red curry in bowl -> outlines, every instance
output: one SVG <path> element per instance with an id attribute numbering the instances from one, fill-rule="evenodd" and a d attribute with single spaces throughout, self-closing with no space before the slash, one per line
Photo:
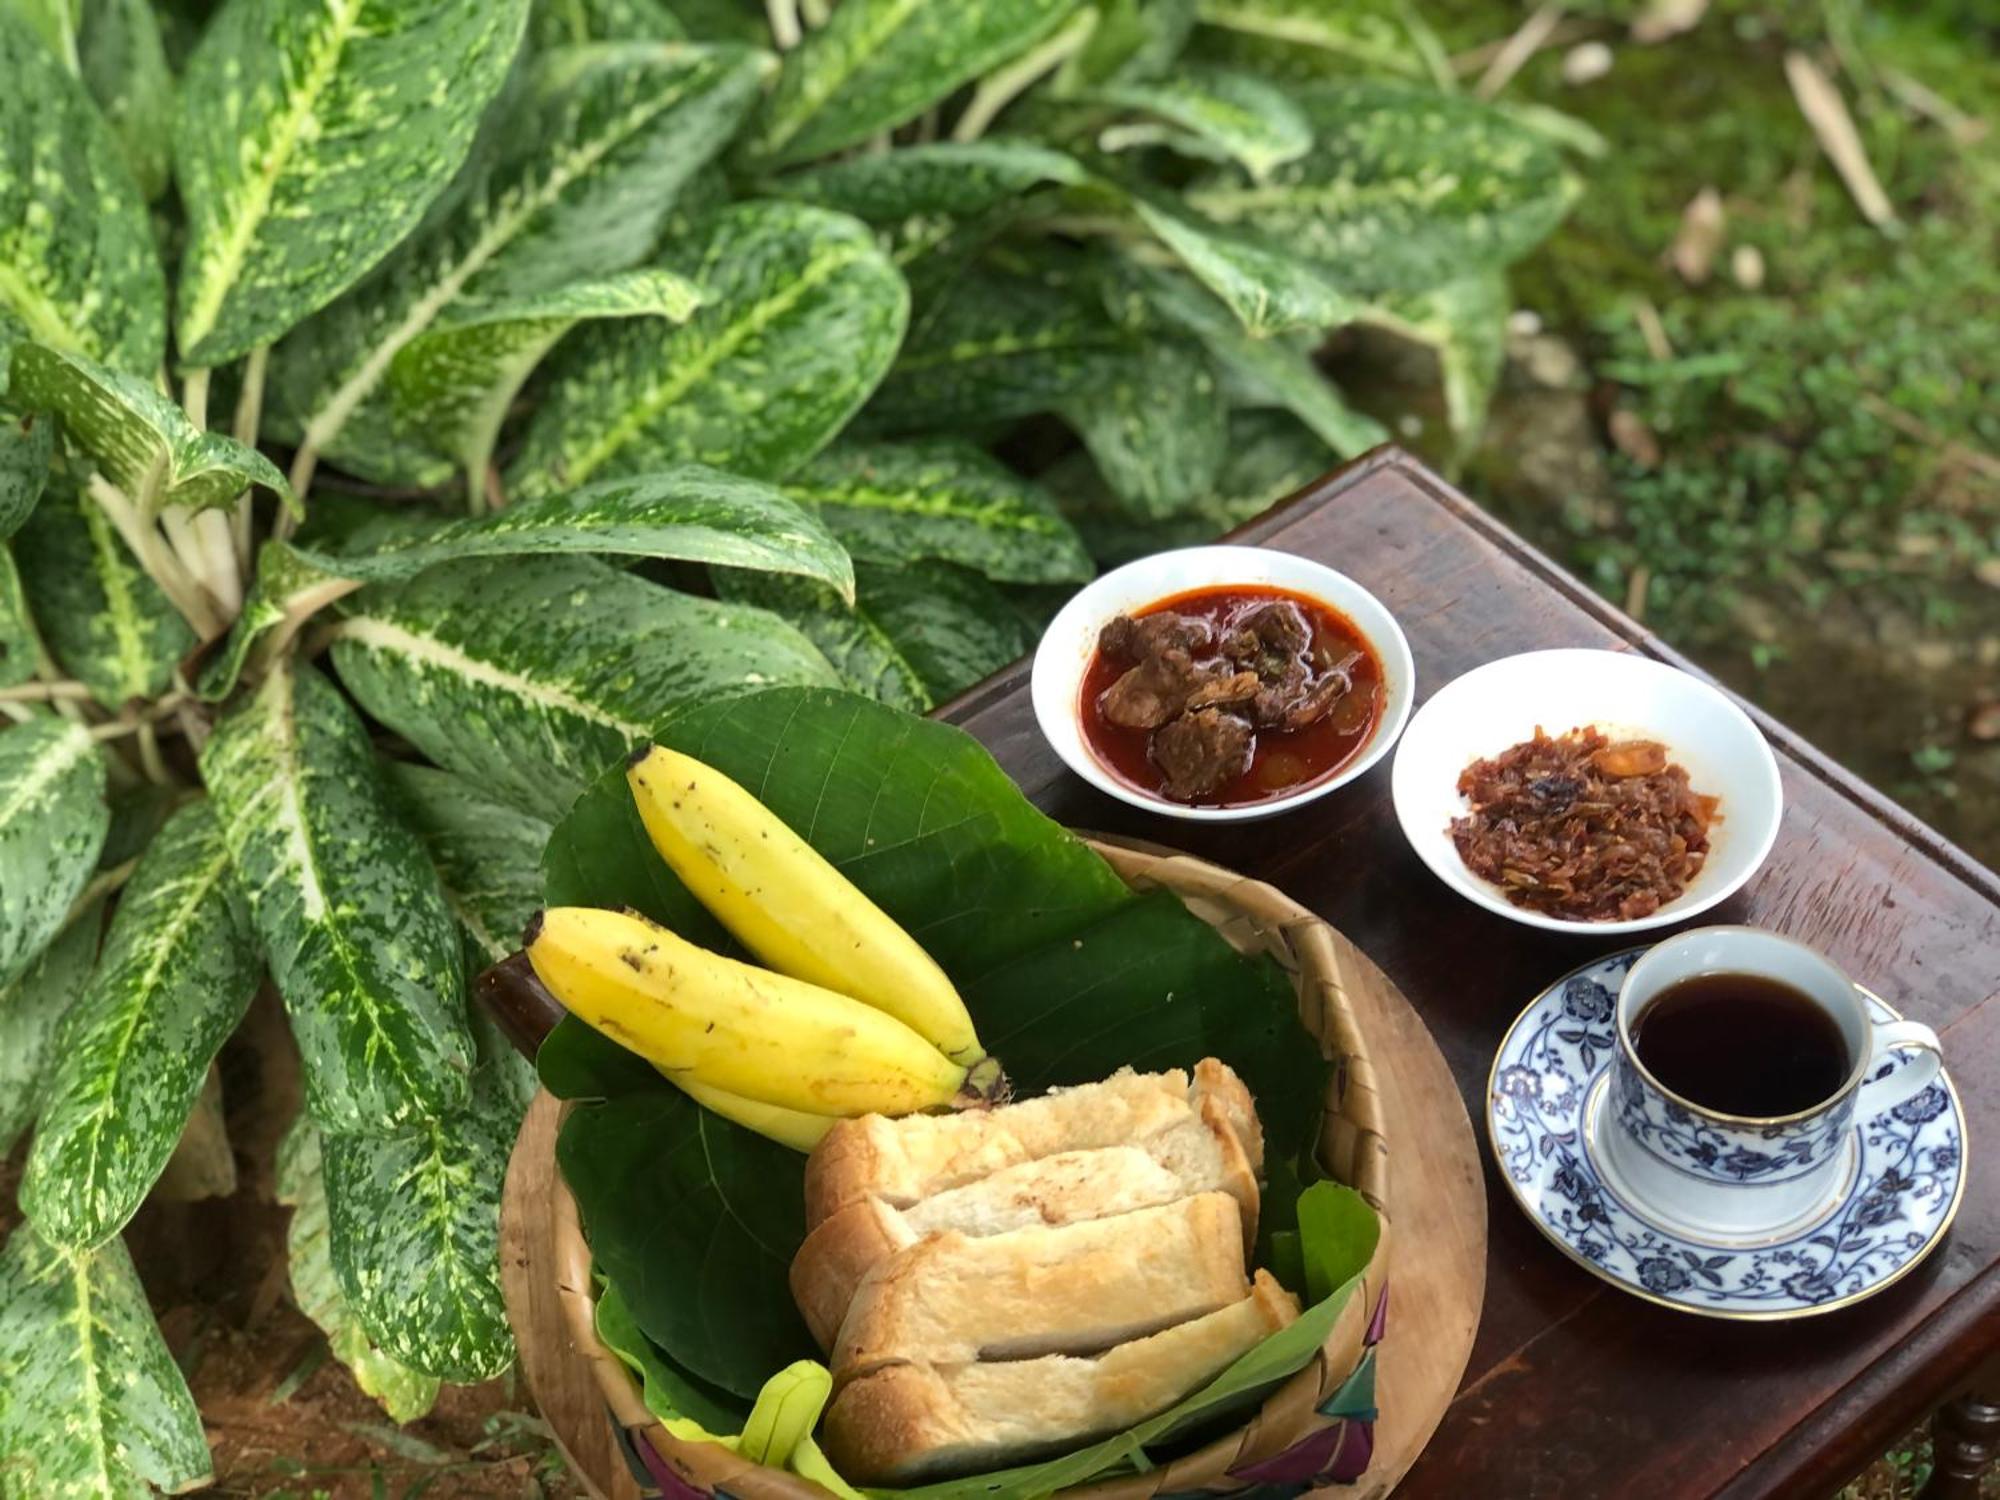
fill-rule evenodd
<path id="1" fill-rule="evenodd" d="M 1083 738 L 1098 762 L 1124 783 L 1153 797 L 1186 805 L 1229 808 L 1256 804 L 1301 791 L 1335 774 L 1363 749 L 1379 724 L 1385 697 L 1380 657 L 1351 620 L 1320 600 L 1269 585 L 1230 585 L 1201 588 L 1172 596 L 1106 624 L 1081 683 L 1079 711 Z"/>

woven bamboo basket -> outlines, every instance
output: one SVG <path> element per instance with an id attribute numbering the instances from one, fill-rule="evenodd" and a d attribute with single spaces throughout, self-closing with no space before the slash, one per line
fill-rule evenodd
<path id="1" fill-rule="evenodd" d="M 1387 1151 L 1375 1078 L 1348 1000 L 1342 971 L 1348 947 L 1327 924 L 1268 884 L 1250 880 L 1189 856 L 1094 841 L 1092 845 L 1135 890 L 1168 889 L 1242 953 L 1269 953 L 1293 976 L 1301 1022 L 1329 1064 L 1317 1154 L 1331 1177 L 1354 1188 L 1383 1216 L 1383 1234 L 1360 1286 L 1313 1360 L 1268 1397 L 1245 1425 L 1157 1468 L 1061 1491 L 1080 1500 L 1140 1500 L 1198 1492 L 1226 1494 L 1265 1484 L 1291 1486 L 1354 1480 L 1365 1470 L 1372 1448 L 1372 1386 L 1363 1367 L 1383 1331 L 1389 1238 L 1386 1205 Z M 556 1270 L 567 1331 L 590 1364 L 608 1406 L 658 1493 L 682 1500 L 834 1500 L 828 1490 L 791 1472 L 753 1464 L 717 1444 L 682 1441 L 666 1430 L 645 1406 L 636 1378 L 596 1335 L 591 1258 L 574 1199 L 557 1176 L 554 1202 Z"/>

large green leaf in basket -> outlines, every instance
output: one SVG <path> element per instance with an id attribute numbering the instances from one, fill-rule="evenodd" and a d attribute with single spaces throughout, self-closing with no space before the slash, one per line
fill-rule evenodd
<path id="1" fill-rule="evenodd" d="M 1102 1077 L 1122 1066 L 1185 1067 L 1212 1053 L 1236 1065 L 1261 1101 L 1273 1156 L 1293 1156 L 1309 1141 L 1324 1067 L 1298 1023 L 1291 984 L 1274 963 L 1244 958 L 1169 895 L 1134 896 L 1095 852 L 1033 808 L 982 747 L 961 731 L 837 691 L 780 688 L 697 705 L 668 717 L 658 738 L 716 766 L 762 799 L 928 948 L 961 988 L 985 1037 L 1024 1094 Z M 554 1092 L 579 1101 L 565 1124 L 558 1153 L 597 1259 L 643 1331 L 678 1368 L 747 1398 L 786 1360 L 809 1351 L 786 1286 L 786 1269 L 802 1234 L 802 1158 L 704 1111 L 617 1046 L 566 1020 L 541 1050 L 542 1079 Z M 652 850 L 618 767 L 585 792 L 549 841 L 544 884 L 550 903 L 634 907 L 713 948 L 729 941 Z"/>

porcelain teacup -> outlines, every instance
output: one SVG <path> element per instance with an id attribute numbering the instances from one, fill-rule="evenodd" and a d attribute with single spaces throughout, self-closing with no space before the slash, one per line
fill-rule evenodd
<path id="1" fill-rule="evenodd" d="M 1653 947 L 1627 971 L 1615 1009 L 1617 1044 L 1599 1142 L 1610 1176 L 1641 1212 L 1724 1237 L 1753 1237 L 1806 1223 L 1838 1201 L 1855 1166 L 1853 1121 L 1890 1109 L 1932 1084 L 1942 1068 L 1938 1039 L 1930 1027 L 1908 1020 L 1874 1026 L 1867 1003 L 1846 975 L 1816 951 L 1792 939 L 1749 927 L 1711 927 L 1684 932 Z M 1642 1064 L 1634 1044 L 1634 1023 L 1649 1002 L 1672 985 L 1709 974 L 1747 974 L 1776 981 L 1807 997 L 1833 1019 L 1852 1064 L 1839 1087 L 1821 1101 L 1791 1114 L 1767 1117 L 1733 1115 L 1706 1108 L 1665 1088 Z M 1909 1054 L 1900 1067 L 1889 1064 L 1897 1053 Z"/>

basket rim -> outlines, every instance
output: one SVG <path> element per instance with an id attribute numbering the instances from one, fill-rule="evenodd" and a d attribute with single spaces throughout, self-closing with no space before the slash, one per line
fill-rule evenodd
<path id="1" fill-rule="evenodd" d="M 1381 1234 L 1358 1291 L 1314 1356 L 1238 1427 L 1159 1469 L 1090 1482 L 1055 1492 L 1069 1500 L 1136 1500 L 1154 1493 L 1159 1479 L 1187 1470 L 1208 1472 L 1210 1481 L 1176 1486 L 1225 1492 L 1249 1487 L 1228 1475 L 1231 1469 L 1273 1457 L 1312 1429 L 1319 1405 L 1355 1371 L 1353 1358 L 1334 1370 L 1331 1356 L 1354 1346 L 1361 1325 L 1365 1356 L 1380 1335 L 1380 1308 L 1391 1239 L 1387 1195 L 1388 1154 L 1380 1095 L 1340 975 L 1344 954 L 1359 954 L 1329 923 L 1274 886 L 1155 843 L 1099 834 L 1079 834 L 1133 890 L 1168 888 L 1241 951 L 1254 936 L 1267 953 L 1277 946 L 1298 960 L 1287 966 L 1298 994 L 1301 1025 L 1320 1045 L 1328 1066 L 1321 1135 L 1315 1153 L 1330 1176 L 1358 1190 L 1381 1220 Z M 725 1489 L 734 1500 L 837 1500 L 830 1490 L 797 1474 L 750 1463 L 718 1444 L 679 1439 L 646 1407 L 638 1377 L 597 1335 L 593 1262 L 574 1195 L 559 1170 L 554 1173 L 552 1203 L 558 1299 L 571 1341 L 586 1358 L 612 1416 L 635 1443 L 644 1443 L 696 1493 Z M 1214 907 L 1248 924 L 1241 933 L 1203 907 Z M 1351 1140 L 1342 1172 L 1330 1142 Z M 1258 1430 L 1273 1416 L 1280 1431 L 1265 1436 Z M 1258 1452 L 1249 1452 L 1251 1435 L 1262 1436 Z M 1133 1479 L 1155 1481 L 1134 1490 Z"/>

